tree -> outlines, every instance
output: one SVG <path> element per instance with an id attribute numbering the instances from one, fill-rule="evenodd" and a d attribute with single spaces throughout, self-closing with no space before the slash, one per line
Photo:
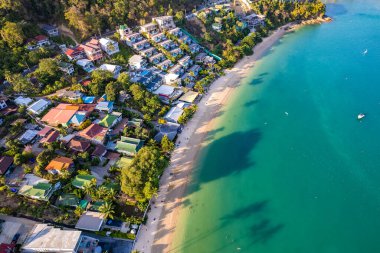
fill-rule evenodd
<path id="1" fill-rule="evenodd" d="M 35 72 L 33 74 L 39 81 L 45 84 L 49 84 L 54 83 L 59 80 L 62 75 L 60 71 L 56 61 L 50 58 L 40 59 L 39 65 Z"/>
<path id="2" fill-rule="evenodd" d="M 84 210 L 79 206 L 78 205 L 74 211 L 74 214 L 78 217 L 79 217 L 83 214 Z"/>
<path id="3" fill-rule="evenodd" d="M 104 93 L 106 85 L 113 80 L 113 76 L 112 73 L 109 72 L 104 70 L 94 70 L 91 75 L 92 79 L 90 85 L 90 90 L 93 95 L 98 96 Z"/>
<path id="4" fill-rule="evenodd" d="M 114 210 L 114 206 L 110 203 L 109 202 L 105 202 L 102 206 L 99 207 L 99 211 L 103 214 L 105 219 L 109 218 L 113 219 L 114 216 L 113 216 L 115 212 Z"/>
<path id="5" fill-rule="evenodd" d="M 3 27 L 0 31 L 1 36 L 3 40 L 7 43 L 9 47 L 13 48 L 21 45 L 23 42 L 25 38 L 22 29 L 21 25 L 17 23 L 6 21 L 4 26 Z"/>
<path id="6" fill-rule="evenodd" d="M 161 141 L 161 147 L 163 151 L 163 152 L 167 153 L 171 152 L 174 148 L 174 143 L 171 141 L 169 139 L 167 135 L 164 135 Z"/>
<path id="7" fill-rule="evenodd" d="M 19 153 L 15 155 L 14 158 L 14 164 L 16 165 L 20 165 L 25 162 L 25 158 L 22 156 L 23 155 Z"/>
<path id="8" fill-rule="evenodd" d="M 116 99 L 116 98 L 118 91 L 117 83 L 115 82 L 111 82 L 107 84 L 105 89 L 105 93 L 107 97 L 107 100 L 110 101 L 115 101 Z"/>
<path id="9" fill-rule="evenodd" d="M 84 194 L 88 195 L 92 195 L 93 194 L 95 189 L 94 185 L 90 182 L 91 183 L 85 183 L 83 186 L 83 190 Z"/>
<path id="10" fill-rule="evenodd" d="M 23 93 L 32 94 L 37 92 L 37 90 L 29 80 L 21 75 L 22 74 L 13 74 L 10 72 L 8 70 L 5 74 L 5 79 L 12 85 L 11 87 L 14 92 L 19 93 Z"/>
<path id="11" fill-rule="evenodd" d="M 121 180 L 122 190 L 124 193 L 140 202 L 144 202 L 148 200 L 156 193 L 158 188 L 159 178 L 165 168 L 168 164 L 168 159 L 162 155 L 158 147 L 156 146 L 146 146 L 139 150 L 139 151 L 133 160 L 131 165 L 127 167 L 121 168 Z"/>

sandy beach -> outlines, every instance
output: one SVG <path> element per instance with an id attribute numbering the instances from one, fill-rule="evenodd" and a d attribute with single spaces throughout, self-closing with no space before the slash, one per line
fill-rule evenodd
<path id="1" fill-rule="evenodd" d="M 177 148 L 173 151 L 170 166 L 165 170 L 160 182 L 160 190 L 157 197 L 152 200 L 151 210 L 148 214 L 148 219 L 146 224 L 141 227 L 134 249 L 144 253 L 177 252 L 172 247 L 172 243 L 183 200 L 183 198 L 194 164 L 198 157 L 198 153 L 206 143 L 205 138 L 212 129 L 219 115 L 223 108 L 228 102 L 236 87 L 238 87 L 242 79 L 248 75 L 255 64 L 286 32 L 287 25 L 282 27 L 275 31 L 254 48 L 254 55 L 245 57 L 241 60 L 231 69 L 225 71 L 225 75 L 217 79 L 211 86 L 207 95 L 206 94 L 198 105 L 198 109 L 191 121 L 187 124 L 177 140 Z"/>

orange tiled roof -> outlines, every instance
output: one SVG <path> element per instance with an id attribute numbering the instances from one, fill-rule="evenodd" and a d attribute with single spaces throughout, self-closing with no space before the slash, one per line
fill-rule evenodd
<path id="1" fill-rule="evenodd" d="M 46 170 L 57 170 L 62 171 L 60 170 L 65 170 L 69 169 L 72 164 L 73 164 L 73 160 L 71 158 L 63 157 L 56 157 L 49 163 L 45 169 Z"/>

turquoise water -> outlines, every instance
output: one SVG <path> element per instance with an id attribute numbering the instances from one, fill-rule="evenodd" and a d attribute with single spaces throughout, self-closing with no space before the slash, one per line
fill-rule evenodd
<path id="1" fill-rule="evenodd" d="M 305 27 L 298 31 L 287 35 L 266 55 L 252 71 L 252 75 L 240 86 L 229 105 L 219 118 L 219 123 L 209 137 L 212 141 L 203 152 L 186 197 L 186 205 L 176 231 L 176 239 L 170 252 L 222 252 L 287 253 L 371 253 L 380 252 L 380 30 L 380 1 L 347 1 L 328 6 L 328 13 L 336 19 L 332 23 Z M 359 112 L 367 113 L 367 117 L 361 122 L 356 119 Z M 363 54 L 366 48 L 369 53 Z"/>

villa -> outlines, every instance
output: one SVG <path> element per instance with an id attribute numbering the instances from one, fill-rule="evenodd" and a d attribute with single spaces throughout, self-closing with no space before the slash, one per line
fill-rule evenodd
<path id="1" fill-rule="evenodd" d="M 39 100 L 30 105 L 27 109 L 30 113 L 37 115 L 41 114 L 45 109 L 47 109 L 50 104 L 50 101 L 43 99 L 39 99 Z"/>
<path id="2" fill-rule="evenodd" d="M 68 127 L 73 116 L 78 112 L 79 108 L 79 106 L 75 105 L 65 104 L 61 104 L 56 107 L 51 109 L 41 120 L 51 126 L 56 126 L 61 125 L 65 127 Z"/>
<path id="3" fill-rule="evenodd" d="M 144 25 L 140 27 L 140 32 L 142 33 L 146 33 L 148 37 L 150 37 L 158 33 L 159 31 L 159 30 L 157 25 L 153 23 L 149 23 L 149 24 Z"/>
<path id="4" fill-rule="evenodd" d="M 158 64 L 157 67 L 159 67 L 161 69 L 166 71 L 167 70 L 172 66 L 173 66 L 172 60 L 171 62 L 169 59 L 166 59 L 166 60 Z"/>
<path id="5" fill-rule="evenodd" d="M 129 60 L 129 66 L 130 66 L 132 70 L 137 70 L 146 67 L 147 63 L 146 59 L 139 55 L 133 55 Z"/>
<path id="6" fill-rule="evenodd" d="M 166 40 L 166 35 L 165 37 L 164 33 L 158 33 L 158 34 L 151 36 L 151 38 L 154 42 L 158 43 L 162 41 Z"/>
<path id="7" fill-rule="evenodd" d="M 143 50 L 151 47 L 150 42 L 149 44 L 148 40 L 144 39 L 146 40 L 142 40 L 134 44 L 133 43 L 133 48 L 136 50 L 141 51 Z"/>
<path id="8" fill-rule="evenodd" d="M 181 58 L 181 59 L 177 62 L 186 69 L 188 69 L 193 63 L 193 62 L 190 57 L 191 56 L 185 56 Z"/>
<path id="9" fill-rule="evenodd" d="M 88 140 L 82 140 L 78 138 L 74 138 L 69 141 L 69 142 L 66 146 L 71 150 L 75 152 L 85 152 L 90 148 L 91 144 Z"/>
<path id="10" fill-rule="evenodd" d="M 109 55 L 112 55 L 119 52 L 119 46 L 117 42 L 112 40 L 108 38 L 101 38 L 99 41 L 99 42 L 101 49 Z"/>
<path id="11" fill-rule="evenodd" d="M 15 104 L 19 106 L 27 106 L 34 101 L 32 99 L 28 97 L 18 96 L 14 101 Z"/>
<path id="12" fill-rule="evenodd" d="M 52 25 L 47 24 L 43 24 L 41 27 L 42 30 L 50 37 L 54 37 L 59 35 L 59 31 L 57 27 Z"/>
<path id="13" fill-rule="evenodd" d="M 190 45 L 189 48 L 191 53 L 194 54 L 199 52 L 201 48 L 199 44 L 195 43 L 194 43 Z"/>
<path id="14" fill-rule="evenodd" d="M 57 64 L 60 70 L 69 75 L 72 75 L 74 72 L 74 68 L 73 64 L 64 62 L 58 62 L 58 64 Z"/>
<path id="15" fill-rule="evenodd" d="M 182 37 L 183 35 L 183 33 L 181 29 L 177 27 L 177 28 L 172 29 L 168 31 L 168 33 L 173 35 L 177 37 Z"/>
<path id="16" fill-rule="evenodd" d="M 117 141 L 115 150 L 120 153 L 126 154 L 127 155 L 132 156 L 136 155 L 138 151 L 142 148 L 144 142 L 139 139 L 122 136 L 120 141 Z"/>
<path id="17" fill-rule="evenodd" d="M 172 16 L 163 16 L 161 17 L 157 17 L 153 18 L 153 21 L 156 22 L 161 30 L 169 30 L 175 28 L 176 26 L 175 24 Z"/>
<path id="18" fill-rule="evenodd" d="M 60 174 L 63 172 L 61 171 L 66 171 L 71 172 L 73 168 L 74 164 L 73 160 L 71 158 L 63 157 L 55 157 L 45 168 L 45 170 L 54 175 L 56 174 Z"/>
<path id="19" fill-rule="evenodd" d="M 43 35 L 37 35 L 34 39 L 36 43 L 37 48 L 38 47 L 49 46 L 50 44 L 49 38 L 47 36 Z"/>
<path id="20" fill-rule="evenodd" d="M 139 54 L 142 56 L 146 57 L 150 57 L 158 52 L 156 48 L 152 47 L 150 48 L 149 48 L 145 50 L 140 51 Z"/>
<path id="21" fill-rule="evenodd" d="M 153 64 L 157 64 L 166 59 L 167 58 L 163 55 L 165 54 L 160 53 L 158 54 L 157 54 L 153 56 L 150 59 L 149 57 L 149 62 Z"/>
<path id="22" fill-rule="evenodd" d="M 80 47 L 82 47 L 88 59 L 92 61 L 96 61 L 101 59 L 103 58 L 103 54 L 101 49 L 100 46 L 99 41 L 95 39 L 91 39 L 90 41 L 84 44 L 81 44 Z"/>
<path id="23" fill-rule="evenodd" d="M 158 44 L 161 46 L 165 49 L 170 51 L 171 50 L 179 47 L 178 46 L 175 42 L 174 42 L 171 40 L 168 40 L 164 41 Z"/>
<path id="24" fill-rule="evenodd" d="M 183 43 L 189 45 L 191 45 L 193 42 L 191 38 L 189 36 L 185 35 L 181 37 L 178 39 L 181 43 Z"/>
<path id="25" fill-rule="evenodd" d="M 96 110 L 103 111 L 110 113 L 113 111 L 113 105 L 114 103 L 110 101 L 101 101 L 100 103 L 99 101 L 95 108 Z"/>
<path id="26" fill-rule="evenodd" d="M 171 69 L 169 69 L 168 73 L 179 75 L 181 75 L 185 72 L 184 71 L 181 65 L 179 64 L 174 65 Z"/>
<path id="27" fill-rule="evenodd" d="M 126 35 L 124 40 L 125 40 L 127 45 L 130 46 L 134 46 L 132 45 L 138 42 L 143 40 L 145 38 L 139 33 L 134 33 L 132 34 Z"/>
<path id="28" fill-rule="evenodd" d="M 168 122 L 174 123 L 178 123 L 178 120 L 181 115 L 182 115 L 183 111 L 184 110 L 178 107 L 174 106 L 169 111 L 164 117 L 164 119 Z"/>
<path id="29" fill-rule="evenodd" d="M 78 137 L 79 136 L 93 142 L 101 144 L 104 143 L 106 136 L 107 132 L 107 128 L 105 128 L 97 124 L 91 124 L 90 126 L 83 130 L 78 133 Z"/>
<path id="30" fill-rule="evenodd" d="M 47 180 L 34 175 L 35 174 L 27 174 L 24 176 L 24 180 L 18 192 L 18 194 L 34 199 L 45 201 L 48 201 L 52 195 L 56 190 L 60 188 L 60 183 L 55 184 L 54 186 Z"/>
<path id="31" fill-rule="evenodd" d="M 107 114 L 99 123 L 100 126 L 108 128 L 112 128 L 113 127 L 120 122 L 122 118 L 122 114 L 119 112 L 112 112 L 111 114 Z"/>
<path id="32" fill-rule="evenodd" d="M 101 70 L 107 71 L 111 73 L 112 73 L 114 78 L 115 78 L 116 80 L 119 75 L 122 69 L 122 67 L 118 65 L 108 64 L 103 64 L 98 68 Z"/>
<path id="33" fill-rule="evenodd" d="M 122 40 L 126 40 L 126 37 L 132 33 L 132 31 L 125 23 L 124 25 L 120 25 L 118 29 L 118 31 L 120 35 L 120 39 Z"/>
<path id="34" fill-rule="evenodd" d="M 84 49 L 82 47 L 78 46 L 76 47 L 67 49 L 65 52 L 65 55 L 71 60 L 77 60 L 81 59 L 85 57 Z"/>
<path id="35" fill-rule="evenodd" d="M 77 61 L 76 64 L 82 68 L 85 72 L 90 73 L 94 70 L 95 70 L 95 66 L 94 66 L 93 62 L 87 59 L 81 59 Z"/>
<path id="36" fill-rule="evenodd" d="M 176 48 L 172 50 L 169 52 L 173 57 L 176 57 L 183 54 L 182 49 L 180 48 Z"/>
<path id="37" fill-rule="evenodd" d="M 175 123 L 168 122 L 164 124 L 162 124 L 160 125 L 158 130 L 159 130 L 155 137 L 154 138 L 157 142 L 161 142 L 162 138 L 166 135 L 167 136 L 169 140 L 173 141 L 177 135 L 179 130 L 181 126 L 179 124 Z"/>

